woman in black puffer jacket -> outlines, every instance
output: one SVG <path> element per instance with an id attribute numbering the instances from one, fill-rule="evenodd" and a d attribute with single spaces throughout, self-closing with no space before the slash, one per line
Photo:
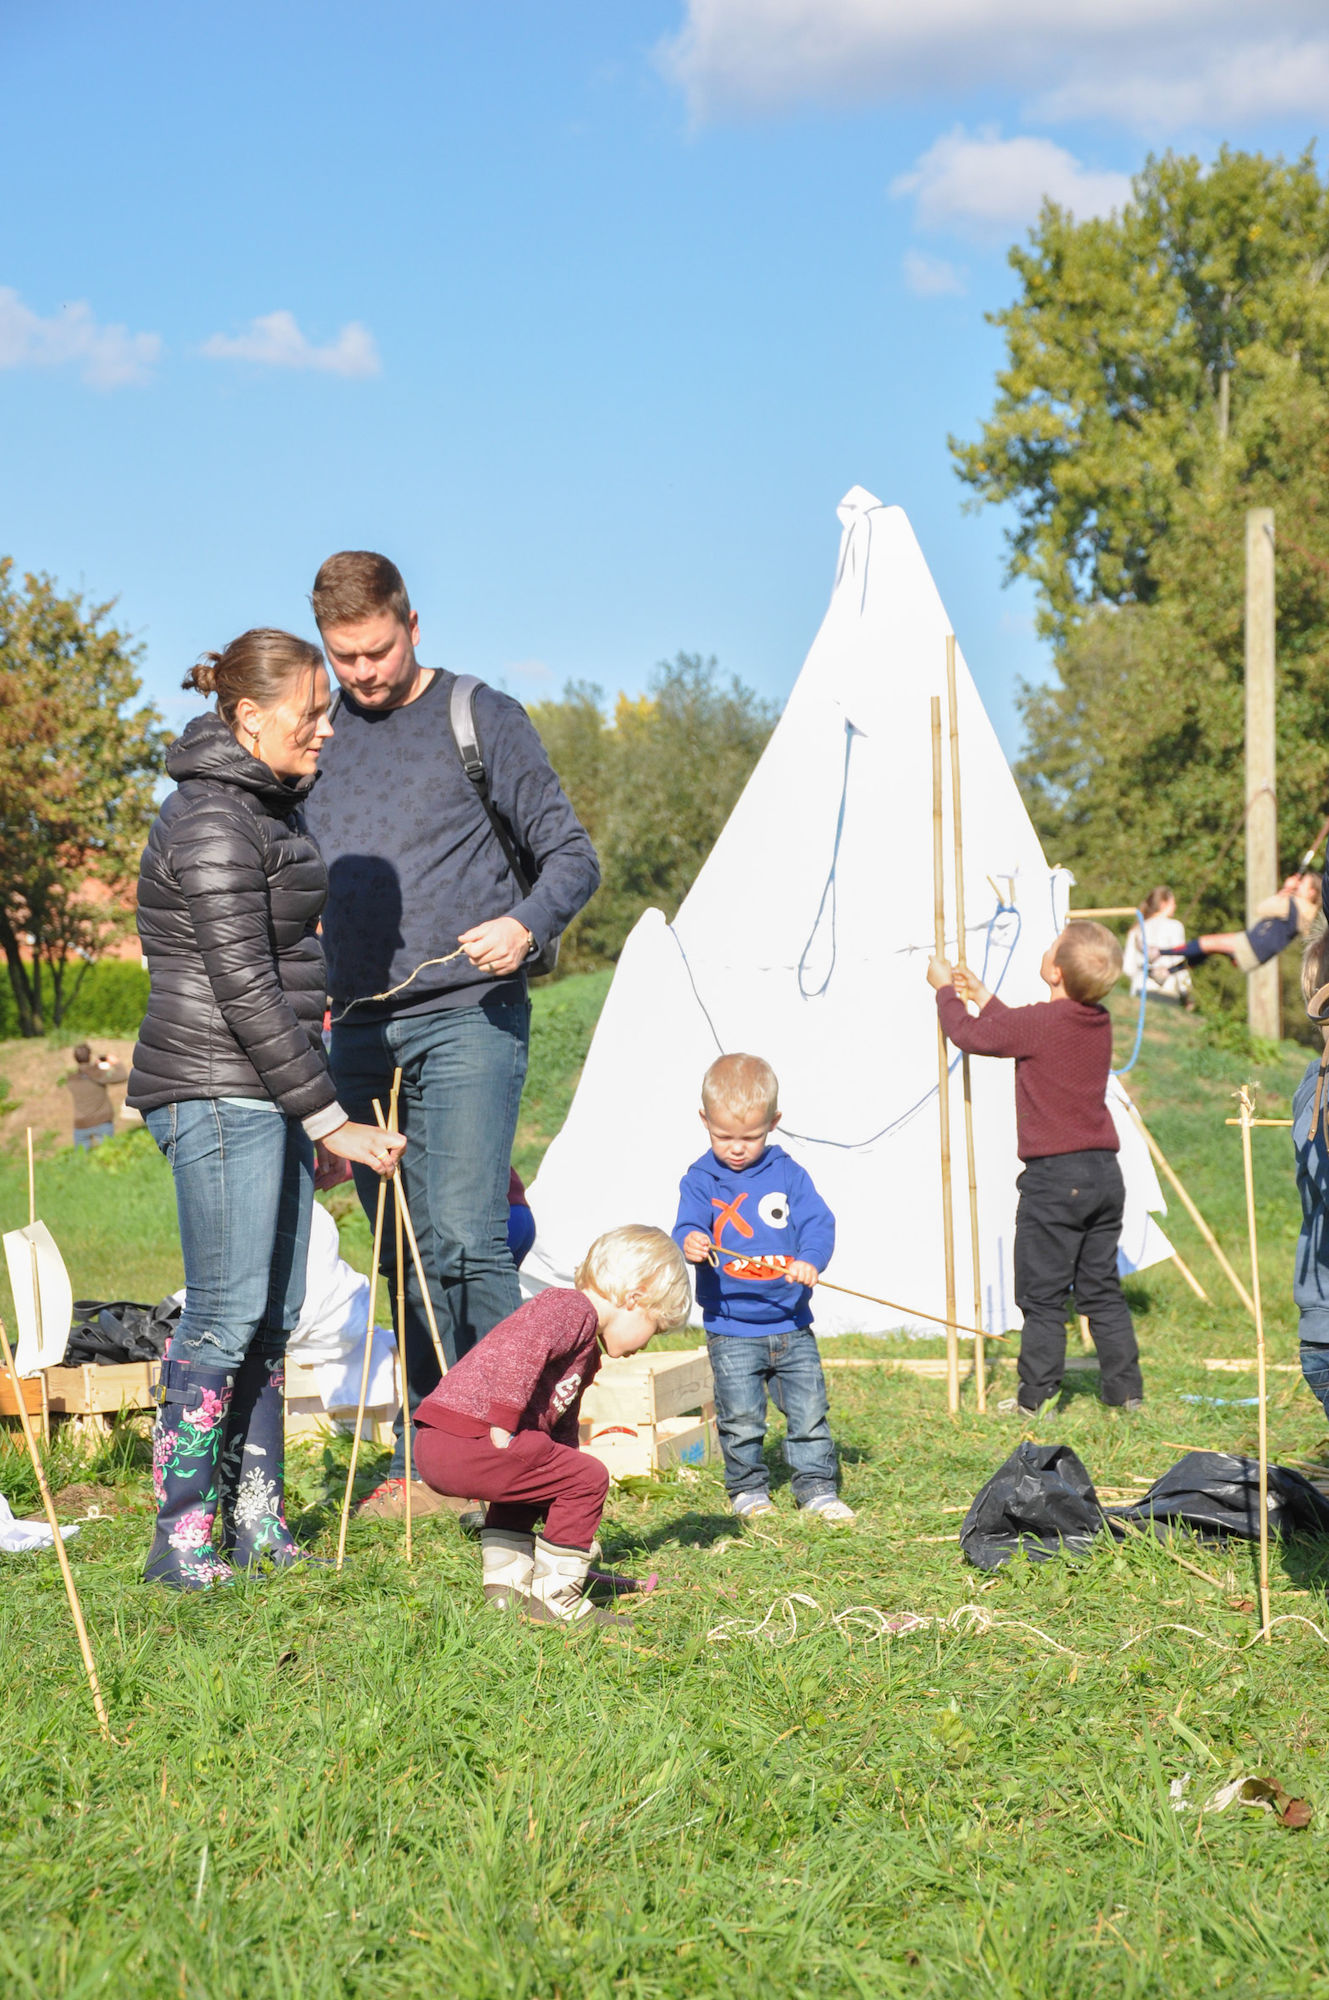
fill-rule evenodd
<path id="1" fill-rule="evenodd" d="M 328 677 L 319 649 L 285 632 L 255 629 L 195 667 L 183 685 L 217 697 L 217 711 L 195 718 L 168 752 L 167 769 L 176 784 L 150 834 L 138 881 L 138 927 L 150 976 L 150 1003 L 136 1044 L 127 1101 L 139 1110 L 175 1174 L 187 1300 L 163 1367 L 154 1440 L 154 1484 L 159 1512 L 146 1577 L 184 1589 L 230 1580 L 233 1564 L 300 1557 L 284 1518 L 284 1349 L 303 1302 L 316 1146 L 390 1174 L 405 1140 L 348 1120 L 336 1098 L 321 1037 L 326 977 L 317 926 L 327 890 L 326 870 L 300 810 L 317 777 L 318 750 L 330 734 Z M 223 1555 L 211 1545 L 220 1494 Z"/>

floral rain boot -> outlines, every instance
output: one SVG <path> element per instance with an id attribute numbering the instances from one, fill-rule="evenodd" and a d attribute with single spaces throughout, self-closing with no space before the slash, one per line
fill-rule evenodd
<path id="1" fill-rule="evenodd" d="M 284 1359 L 250 1351 L 238 1369 L 221 1458 L 220 1479 L 223 1548 L 228 1559 L 239 1568 L 267 1561 L 279 1567 L 310 1560 L 292 1537 L 284 1514 Z"/>
<path id="2" fill-rule="evenodd" d="M 169 1358 L 163 1362 L 158 1392 L 158 1412 L 153 1434 L 153 1480 L 158 1509 L 155 1533 L 144 1571 L 145 1580 L 180 1589 L 203 1589 L 233 1580 L 233 1571 L 211 1545 L 218 1495 L 218 1460 L 233 1389 L 233 1371 Z"/>

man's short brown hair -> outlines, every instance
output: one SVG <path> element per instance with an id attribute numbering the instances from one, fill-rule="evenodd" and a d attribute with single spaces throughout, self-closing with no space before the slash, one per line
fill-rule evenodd
<path id="1" fill-rule="evenodd" d="M 1055 962 L 1061 971 L 1064 990 L 1071 999 L 1087 1004 L 1098 1002 L 1108 994 L 1121 974 L 1123 959 L 1122 948 L 1117 938 L 1099 922 L 1080 920 L 1067 923 L 1056 947 Z"/>
<path id="2" fill-rule="evenodd" d="M 320 631 L 358 623 L 389 610 L 403 627 L 410 623 L 411 605 L 404 581 L 397 567 L 385 556 L 369 551 L 347 550 L 331 555 L 320 567 L 309 599 Z"/>

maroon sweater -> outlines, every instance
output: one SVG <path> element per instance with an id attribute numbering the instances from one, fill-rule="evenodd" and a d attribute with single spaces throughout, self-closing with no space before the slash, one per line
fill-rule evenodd
<path id="1" fill-rule="evenodd" d="M 1112 1053 L 1112 1022 L 1105 1007 L 1067 999 L 1010 1008 L 993 995 L 976 1018 L 969 1015 L 952 985 L 936 989 L 941 1023 L 950 1042 L 970 1053 L 1014 1058 L 1018 1154 L 1024 1160 L 1089 1150 L 1119 1150 L 1119 1141 L 1105 1098 Z"/>
<path id="2" fill-rule="evenodd" d="M 414 1413 L 414 1422 L 462 1436 L 484 1436 L 492 1426 L 511 1431 L 540 1429 L 562 1444 L 577 1445 L 579 1400 L 600 1367 L 596 1311 L 583 1292 L 549 1287 L 502 1321 L 452 1368 Z"/>

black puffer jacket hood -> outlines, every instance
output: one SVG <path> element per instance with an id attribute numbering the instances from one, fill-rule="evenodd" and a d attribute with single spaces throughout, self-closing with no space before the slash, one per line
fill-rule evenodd
<path id="1" fill-rule="evenodd" d="M 245 751 L 216 713 L 196 717 L 167 752 L 167 770 L 178 788 L 165 800 L 143 855 L 138 886 L 138 928 L 150 974 L 150 1002 L 136 1047 L 126 1102 L 143 1112 L 189 1098 L 270 1097 L 286 1115 L 327 1130 L 340 1121 L 321 1037 L 326 978 L 317 926 L 327 892 L 326 869 L 300 809 L 317 775 L 289 784 Z"/>

